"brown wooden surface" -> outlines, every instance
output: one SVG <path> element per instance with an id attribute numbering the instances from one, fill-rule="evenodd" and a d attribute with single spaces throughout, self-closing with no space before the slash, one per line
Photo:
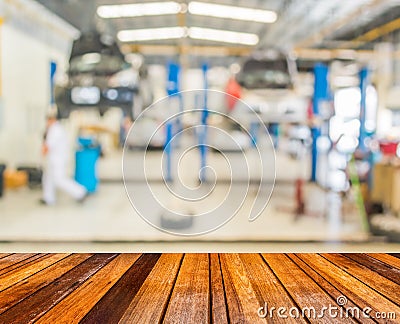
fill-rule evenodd
<path id="1" fill-rule="evenodd" d="M 330 297 L 312 278 L 305 276 L 303 270 L 296 265 L 293 261 L 286 256 L 281 254 L 263 254 L 263 256 L 270 267 L 292 298 L 296 305 L 302 306 L 311 305 L 316 309 L 322 309 L 324 306 L 335 303 L 335 300 Z M 317 317 L 310 308 L 310 311 L 304 312 L 306 318 L 312 323 L 330 323 L 331 319 L 326 317 L 324 318 L 315 318 Z M 354 323 L 354 320 L 342 318 L 341 323 Z"/>
<path id="2" fill-rule="evenodd" d="M 0 323 L 186 323 L 333 323 L 400 323 L 400 260 L 396 255 L 376 254 L 71 254 L 0 254 Z M 321 308 L 335 306 L 342 315 L 356 308 L 370 307 L 372 318 L 356 317 L 330 317 L 327 311 L 322 318 L 314 317 L 312 309 L 319 315 Z M 382 312 L 395 313 L 396 319 L 377 319 Z M 336 303 L 341 296 L 346 298 L 343 306 Z M 306 309 L 304 316 L 293 318 L 289 315 L 301 314 Z M 284 312 L 278 313 L 279 307 L 284 307 Z"/>
<path id="3" fill-rule="evenodd" d="M 164 320 L 167 323 L 205 323 L 209 322 L 210 315 L 209 284 L 209 259 L 207 254 L 186 254 L 183 261 L 175 284 L 169 301 Z"/>

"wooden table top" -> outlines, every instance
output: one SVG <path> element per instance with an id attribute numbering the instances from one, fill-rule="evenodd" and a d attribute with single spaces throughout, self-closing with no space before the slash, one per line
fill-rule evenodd
<path id="1" fill-rule="evenodd" d="M 376 254 L 139 254 L 88 254 L 0 254 L 0 323 L 26 323 L 30 322 L 47 323 L 201 323 L 308 323 L 350 323 L 400 323 L 400 255 Z"/>

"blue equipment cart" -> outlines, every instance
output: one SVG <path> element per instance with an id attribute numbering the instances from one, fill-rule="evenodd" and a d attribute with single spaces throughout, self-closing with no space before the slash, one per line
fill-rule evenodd
<path id="1" fill-rule="evenodd" d="M 75 180 L 86 188 L 89 193 L 93 193 L 96 192 L 98 183 L 97 168 L 97 162 L 101 152 L 101 146 L 93 138 L 87 137 L 79 137 L 78 140 L 79 146 L 76 152 L 75 176 Z"/>

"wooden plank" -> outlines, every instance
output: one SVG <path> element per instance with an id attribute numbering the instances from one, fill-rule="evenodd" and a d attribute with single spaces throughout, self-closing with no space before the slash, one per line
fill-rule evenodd
<path id="1" fill-rule="evenodd" d="M 298 258 L 295 254 L 288 254 L 288 257 L 295 263 L 311 278 L 334 299 L 335 299 L 344 294 L 340 291 L 323 277 L 317 272 L 302 260 Z M 344 304 L 344 309 L 350 314 L 351 310 L 358 306 L 349 299 L 345 305 Z M 374 320 L 367 318 L 363 318 L 363 323 L 376 323 Z"/>
<path id="2" fill-rule="evenodd" d="M 143 254 L 124 274 L 120 279 L 96 304 L 85 316 L 80 323 L 117 323 L 120 319 L 146 279 L 148 275 L 160 257 L 160 254 Z"/>
<path id="3" fill-rule="evenodd" d="M 256 296 L 245 268 L 238 254 L 221 254 L 220 257 L 223 279 L 225 288 L 228 312 L 229 319 L 231 323 L 265 323 L 265 320 L 258 316 L 257 312 L 259 308 L 264 306 L 264 302 Z"/>
<path id="4" fill-rule="evenodd" d="M 212 323 L 228 323 L 228 318 L 224 287 L 221 270 L 219 255 L 214 253 L 210 255 L 210 275 L 211 309 L 211 315 Z"/>
<path id="5" fill-rule="evenodd" d="M 400 253 L 390 253 L 388 254 L 396 258 L 400 259 Z"/>
<path id="6" fill-rule="evenodd" d="M 55 281 L 26 298 L 21 302 L 10 308 L 2 314 L 0 316 L 0 323 L 31 323 L 38 319 L 50 309 L 87 280 L 95 273 L 116 257 L 116 254 L 96 254 L 76 267 L 55 280 Z"/>
<path id="7" fill-rule="evenodd" d="M 27 263 L 31 259 L 36 257 L 41 257 L 45 254 L 29 253 L 24 253 L 22 254 L 13 254 L 4 258 L 0 259 L 0 275 L 1 275 L 22 265 Z"/>
<path id="8" fill-rule="evenodd" d="M 260 269 L 251 271 L 248 271 L 244 262 L 239 254 L 220 254 L 221 266 L 225 288 L 229 319 L 231 323 L 263 323 L 275 320 L 268 317 L 265 319 L 259 316 L 258 312 L 260 308 L 271 302 L 270 298 L 276 297 L 275 292 L 279 291 L 288 297 L 276 278 L 270 271 L 259 255 L 257 255 Z M 247 264 L 247 268 L 251 267 L 253 262 L 251 262 L 245 258 Z M 268 291 L 267 287 L 271 288 L 274 292 Z M 284 319 L 276 318 L 277 322 Z M 262 283 L 264 277 L 267 279 Z"/>
<path id="9" fill-rule="evenodd" d="M 0 276 L 0 292 L 4 290 L 18 282 L 34 274 L 66 257 L 71 254 L 52 254 L 44 256 L 35 262 L 31 262 L 6 273 Z"/>
<path id="10" fill-rule="evenodd" d="M 290 317 L 288 313 L 291 308 L 298 310 L 297 306 L 277 277 L 273 272 L 263 256 L 259 254 L 239 254 L 240 258 L 243 263 L 251 283 L 252 288 L 256 295 L 261 307 L 263 307 L 262 312 L 268 322 L 279 323 L 305 323 L 304 318 L 298 317 L 297 319 Z M 276 310 L 280 307 L 284 307 L 287 311 L 286 314 L 278 315 Z M 275 306 L 275 310 L 271 309 Z"/>
<path id="11" fill-rule="evenodd" d="M 97 272 L 88 280 L 56 305 L 39 319 L 36 323 L 78 323 L 90 310 L 106 293 L 137 260 L 140 256 L 140 254 L 121 254 L 106 265 Z"/>
<path id="12" fill-rule="evenodd" d="M 209 260 L 207 254 L 186 254 L 182 263 L 169 303 L 165 316 L 164 322 L 169 323 L 208 323 L 210 320 L 209 277 Z"/>
<path id="13" fill-rule="evenodd" d="M 296 254 L 297 256 L 311 267 L 338 289 L 348 299 L 352 300 L 361 310 L 367 307 L 372 309 L 370 315 L 375 318 L 377 312 L 384 312 L 388 313 L 395 312 L 399 315 L 400 308 L 395 304 L 371 288 L 348 273 L 321 256 L 316 254 Z M 387 323 L 394 323 L 396 322 L 387 320 Z"/>
<path id="14" fill-rule="evenodd" d="M 400 259 L 397 258 L 388 254 L 380 253 L 374 253 L 370 254 L 366 254 L 389 265 L 392 267 L 399 269 L 400 269 Z"/>
<path id="15" fill-rule="evenodd" d="M 322 256 L 348 273 L 370 287 L 374 289 L 390 300 L 394 302 L 398 305 L 400 304 L 400 286 L 392 281 L 384 277 L 364 266 L 340 254 L 327 254 L 323 253 Z"/>
<path id="16" fill-rule="evenodd" d="M 0 253 L 0 259 L 4 258 L 12 254 L 13 253 Z M 1 259 L 0 261 L 1 263 Z"/>
<path id="17" fill-rule="evenodd" d="M 93 255 L 91 254 L 75 254 L 58 262 L 28 278 L 21 281 L 11 287 L 0 293 L 0 314 L 30 295 L 54 281 L 57 278 L 61 276 Z"/>
<path id="18" fill-rule="evenodd" d="M 133 299 L 123 315 L 119 323 L 159 323 L 166 310 L 178 273 L 183 258 L 183 254 L 163 254 L 153 268 L 140 289 Z"/>
<path id="19" fill-rule="evenodd" d="M 310 323 L 331 323 L 332 319 L 325 315 L 323 310 L 330 305 L 337 306 L 336 301 L 317 285 L 315 281 L 299 268 L 293 261 L 283 254 L 262 254 L 265 260 L 288 292 L 294 300 L 300 309 L 300 316 L 302 318 L 306 317 Z M 355 321 L 349 318 L 340 319 L 341 323 L 354 323 Z M 293 316 L 299 317 L 295 312 Z M 287 312 L 285 316 L 289 316 Z"/>
<path id="20" fill-rule="evenodd" d="M 400 285 L 400 269 L 392 266 L 373 257 L 365 254 L 353 253 L 345 253 L 344 256 L 368 268 L 372 271 L 392 281 L 398 285 Z"/>

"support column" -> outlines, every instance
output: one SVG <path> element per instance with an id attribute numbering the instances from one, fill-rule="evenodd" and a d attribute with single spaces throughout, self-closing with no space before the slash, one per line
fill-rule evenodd
<path id="1" fill-rule="evenodd" d="M 360 86 L 359 84 L 361 97 L 360 104 L 360 123 L 359 144 L 359 148 L 362 152 L 366 152 L 367 148 L 365 144 L 365 140 L 368 136 L 365 125 L 366 119 L 366 100 L 367 88 L 370 82 L 369 77 L 369 71 L 367 67 L 365 67 L 359 72 Z"/>
<path id="2" fill-rule="evenodd" d="M 328 72 L 328 67 L 321 63 L 319 63 L 314 66 L 314 84 L 313 107 L 313 114 L 316 119 L 320 118 L 321 106 L 323 102 L 329 100 Z M 311 130 L 313 142 L 312 141 L 311 178 L 311 182 L 316 182 L 317 170 L 318 155 L 317 142 L 321 134 L 321 126 L 317 123 L 312 126 Z"/>

